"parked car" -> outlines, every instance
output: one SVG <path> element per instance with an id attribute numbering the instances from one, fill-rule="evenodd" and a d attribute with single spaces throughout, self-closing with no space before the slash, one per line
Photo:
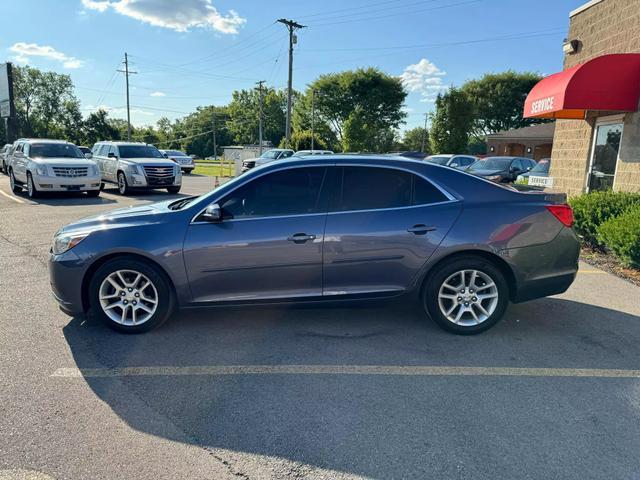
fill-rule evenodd
<path id="1" fill-rule="evenodd" d="M 149 144 L 133 142 L 118 142 L 106 141 L 96 143 L 93 148 L 93 158 L 97 163 L 101 173 L 102 182 L 116 184 L 121 195 L 127 195 L 135 189 L 155 189 L 166 188 L 168 192 L 174 194 L 180 192 L 182 179 L 180 166 L 175 162 L 167 158 L 154 146 Z"/>
<path id="2" fill-rule="evenodd" d="M 536 165 L 529 171 L 518 176 L 516 182 L 527 185 L 529 184 L 529 177 L 533 176 L 538 177 L 548 177 L 549 169 L 550 171 L 551 160 L 550 158 L 546 158 L 538 161 Z"/>
<path id="3" fill-rule="evenodd" d="M 454 155 L 452 154 L 439 154 L 437 155 L 431 155 L 424 158 L 424 160 L 428 162 L 433 163 L 440 165 L 448 165 L 449 162 Z"/>
<path id="4" fill-rule="evenodd" d="M 8 174 L 8 169 L 7 156 L 10 154 L 12 145 L 8 143 L 3 146 L 0 150 L 0 168 L 1 170 L 5 175 Z"/>
<path id="5" fill-rule="evenodd" d="M 181 168 L 183 173 L 190 174 L 195 168 L 195 163 L 194 159 L 190 156 L 180 151 L 176 150 L 159 150 L 165 157 L 170 159 L 179 164 Z"/>
<path id="6" fill-rule="evenodd" d="M 279 160 L 287 158 L 295 154 L 294 150 L 288 149 L 280 149 L 276 148 L 265 151 L 260 157 L 247 159 L 243 160 L 242 173 L 255 167 L 275 160 Z"/>
<path id="7" fill-rule="evenodd" d="M 424 160 L 427 156 L 424 152 L 416 151 L 403 151 L 401 152 L 394 152 L 393 155 L 408 158 L 419 160 Z"/>
<path id="8" fill-rule="evenodd" d="M 470 173 L 498 183 L 507 183 L 515 181 L 517 176 L 529 171 L 536 165 L 535 161 L 531 159 L 522 157 L 495 157 L 488 157 L 471 165 L 466 171 Z"/>
<path id="9" fill-rule="evenodd" d="M 75 192 L 82 191 L 93 197 L 99 196 L 100 180 L 100 174 L 95 162 L 86 158 L 74 143 L 58 140 L 38 139 L 18 140 L 12 151 L 11 161 L 8 165 L 11 188 L 14 193 L 20 193 L 25 187 L 30 198 L 35 198 L 46 192 Z"/>
<path id="10" fill-rule="evenodd" d="M 564 292 L 574 280 L 578 267 L 579 243 L 572 229 L 572 212 L 564 194 L 522 193 L 451 168 L 393 157 L 334 156 L 331 160 L 311 156 L 303 159 L 279 161 L 241 175 L 205 195 L 116 210 L 91 217 L 63 227 L 54 236 L 49 268 L 54 296 L 62 309 L 72 315 L 90 310 L 110 326 L 124 332 L 142 332 L 158 326 L 176 309 L 225 304 L 351 300 L 405 296 L 419 302 L 429 316 L 445 329 L 458 334 L 476 334 L 496 324 L 509 304 Z"/>
<path id="11" fill-rule="evenodd" d="M 92 152 L 90 148 L 86 146 L 78 146 L 78 148 L 83 154 L 84 155 L 90 154 L 92 157 Z M 90 156 L 89 158 L 91 158 Z"/>
<path id="12" fill-rule="evenodd" d="M 447 166 L 464 170 L 479 160 L 479 157 L 471 155 L 455 155 L 451 157 L 446 165 Z"/>
<path id="13" fill-rule="evenodd" d="M 307 156 L 312 155 L 329 155 L 334 153 L 333 151 L 327 150 L 299 150 L 294 153 L 294 156 L 299 157 Z"/>

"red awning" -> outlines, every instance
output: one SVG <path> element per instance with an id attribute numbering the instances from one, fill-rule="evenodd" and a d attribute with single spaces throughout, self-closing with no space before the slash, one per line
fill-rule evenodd
<path id="1" fill-rule="evenodd" d="M 536 84 L 527 97 L 524 109 L 524 118 L 551 118 L 584 119 L 587 110 L 628 112 L 637 110 L 640 97 L 640 54 L 633 54 L 616 54 L 604 55 L 559 73 L 548 76 Z"/>

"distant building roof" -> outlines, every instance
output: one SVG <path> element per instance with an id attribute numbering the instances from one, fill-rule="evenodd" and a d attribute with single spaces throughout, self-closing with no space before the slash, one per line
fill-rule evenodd
<path id="1" fill-rule="evenodd" d="M 554 135 L 555 127 L 555 122 L 547 123 L 529 126 L 527 127 L 505 131 L 497 132 L 486 136 L 488 140 L 526 140 L 547 139 L 552 140 Z"/>

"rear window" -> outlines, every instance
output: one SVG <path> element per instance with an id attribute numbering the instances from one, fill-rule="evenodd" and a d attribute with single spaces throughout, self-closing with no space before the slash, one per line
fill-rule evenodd
<path id="1" fill-rule="evenodd" d="M 477 162 L 470 167 L 470 170 L 477 170 L 481 169 L 492 170 L 504 170 L 510 167 L 512 159 L 510 158 L 491 157 L 485 159 L 481 162 Z"/>
<path id="2" fill-rule="evenodd" d="M 30 145 L 29 156 L 33 158 L 84 158 L 83 154 L 78 147 L 72 144 L 44 143 L 35 143 Z"/>

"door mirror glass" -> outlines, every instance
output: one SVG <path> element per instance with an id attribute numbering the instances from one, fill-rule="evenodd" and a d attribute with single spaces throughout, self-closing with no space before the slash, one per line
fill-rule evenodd
<path id="1" fill-rule="evenodd" d="M 219 204 L 215 203 L 208 206 L 205 210 L 202 215 L 203 220 L 210 222 L 218 222 L 222 221 L 222 213 Z"/>
<path id="2" fill-rule="evenodd" d="M 87 159 L 91 159 L 93 158 L 93 154 L 90 152 L 88 152 L 84 154 L 85 158 Z"/>
<path id="3" fill-rule="evenodd" d="M 168 158 L 168 155 L 165 153 L 162 154 L 164 158 Z"/>
<path id="4" fill-rule="evenodd" d="M 117 158 L 115 154 L 116 153 L 110 152 L 107 155 L 108 158 Z"/>

